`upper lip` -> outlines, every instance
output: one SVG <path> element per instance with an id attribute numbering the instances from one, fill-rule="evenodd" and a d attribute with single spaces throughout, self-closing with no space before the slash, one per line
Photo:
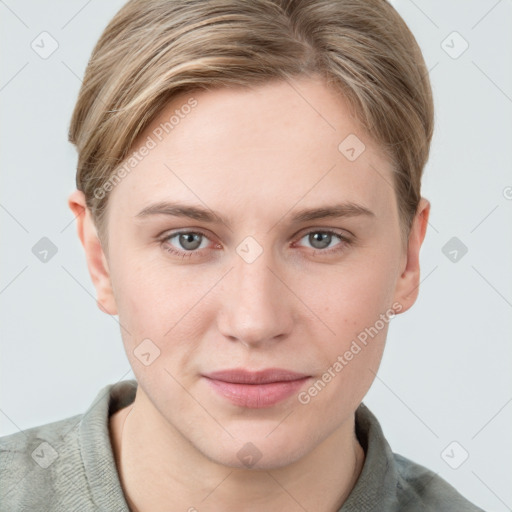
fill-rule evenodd
<path id="1" fill-rule="evenodd" d="M 204 377 L 225 382 L 243 384 L 265 384 L 275 382 L 283 382 L 303 379 L 310 376 L 300 373 L 294 372 L 289 370 L 278 368 L 272 368 L 256 371 L 251 371 L 243 369 L 235 368 L 205 374 Z"/>

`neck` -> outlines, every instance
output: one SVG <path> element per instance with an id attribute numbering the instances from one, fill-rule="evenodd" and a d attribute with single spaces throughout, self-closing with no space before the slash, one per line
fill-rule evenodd
<path id="1" fill-rule="evenodd" d="M 148 411 L 149 400 L 138 392 L 135 401 L 132 405 L 117 412 L 110 419 L 110 433 L 116 463 L 127 502 L 133 512 L 180 510 L 198 511 L 215 510 L 270 511 L 293 510 L 313 510 L 321 512 L 337 512 L 353 488 L 362 469 L 364 458 L 364 452 L 354 433 L 354 417 L 342 425 L 327 438 L 321 441 L 314 450 L 289 465 L 266 470 L 233 468 L 216 463 L 206 457 L 159 415 L 153 407 Z"/>

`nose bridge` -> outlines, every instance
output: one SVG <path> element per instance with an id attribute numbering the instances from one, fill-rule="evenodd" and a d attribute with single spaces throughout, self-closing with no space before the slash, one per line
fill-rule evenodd
<path id="1" fill-rule="evenodd" d="M 223 310 L 221 330 L 225 336 L 237 339 L 245 344 L 258 344 L 288 333 L 292 325 L 292 321 L 289 300 L 285 297 L 286 289 L 274 273 L 275 262 L 272 249 L 268 247 L 264 248 L 249 236 L 237 248 L 234 258 L 234 267 L 231 271 L 224 291 L 226 295 L 223 299 Z"/>
<path id="2" fill-rule="evenodd" d="M 233 270 L 233 278 L 239 303 L 253 304 L 253 307 L 260 305 L 268 304 L 278 291 L 276 290 L 278 281 L 270 270 L 273 266 L 272 258 L 266 254 L 271 252 L 267 250 L 267 253 L 261 255 L 254 261 L 248 262 L 241 258 L 237 261 Z"/>

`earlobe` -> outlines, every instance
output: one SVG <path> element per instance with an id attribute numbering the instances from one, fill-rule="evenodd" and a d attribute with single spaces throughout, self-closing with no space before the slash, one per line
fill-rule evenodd
<path id="1" fill-rule="evenodd" d="M 117 314 L 117 310 L 106 256 L 97 233 L 96 227 L 90 211 L 86 204 L 84 193 L 76 189 L 68 198 L 68 204 L 76 219 L 77 225 L 77 234 L 84 248 L 88 269 L 92 280 L 96 290 L 98 307 L 104 312 L 113 315 Z"/>
<path id="2" fill-rule="evenodd" d="M 420 276 L 420 266 L 419 257 L 420 249 L 425 237 L 430 211 L 430 203 L 426 198 L 421 198 L 410 230 L 407 249 L 405 267 L 398 279 L 395 291 L 395 301 L 401 305 L 401 309 L 396 313 L 402 313 L 406 311 L 413 305 L 417 298 L 419 292 Z"/>

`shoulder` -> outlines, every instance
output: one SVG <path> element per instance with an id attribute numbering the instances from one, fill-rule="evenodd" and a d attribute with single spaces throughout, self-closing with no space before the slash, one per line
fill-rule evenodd
<path id="1" fill-rule="evenodd" d="M 50 503 L 58 503 L 60 494 L 70 485 L 68 481 L 81 471 L 81 459 L 77 432 L 83 415 L 77 415 L 62 420 L 34 427 L 8 436 L 0 437 L 0 478 L 2 482 L 1 511 L 8 510 L 28 510 L 34 507 L 41 507 L 44 502 L 46 510 Z"/>
<path id="2" fill-rule="evenodd" d="M 457 490 L 436 474 L 427 468 L 393 452 L 385 438 L 381 427 L 377 419 L 365 405 L 361 404 L 356 413 L 356 435 L 365 452 L 365 460 L 362 471 L 351 494 L 342 508 L 343 512 L 379 511 L 394 512 L 484 512 L 464 498 Z"/>
<path id="3" fill-rule="evenodd" d="M 117 472 L 110 439 L 109 415 L 134 401 L 137 385 L 135 380 L 127 380 L 107 385 L 100 390 L 85 413 L 31 428 L 8 436 L 0 437 L 0 512 L 43 510 L 47 512 L 70 510 L 79 510 L 83 512 L 102 510 L 129 511 Z"/>
<path id="4" fill-rule="evenodd" d="M 483 512 L 483 510 L 468 501 L 453 487 L 447 482 L 429 469 L 394 452 L 393 456 L 397 472 L 397 493 L 401 506 L 400 510 L 408 511 L 443 512 Z"/>

